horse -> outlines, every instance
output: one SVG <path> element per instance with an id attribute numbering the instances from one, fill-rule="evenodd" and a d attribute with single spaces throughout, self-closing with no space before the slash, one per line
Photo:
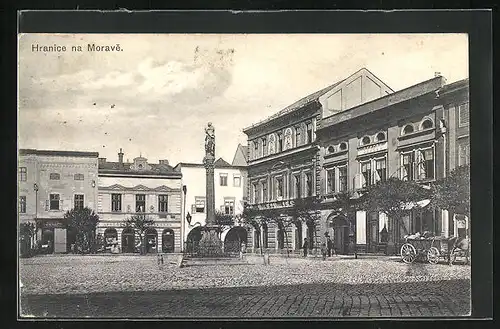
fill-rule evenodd
<path id="1" fill-rule="evenodd" d="M 451 237 L 448 241 L 448 247 L 449 253 L 448 257 L 449 265 L 453 264 L 456 258 L 457 254 L 464 255 L 466 259 L 466 264 L 470 263 L 469 262 L 470 250 L 470 239 L 468 238 L 459 237 L 453 236 L 455 237 Z"/>

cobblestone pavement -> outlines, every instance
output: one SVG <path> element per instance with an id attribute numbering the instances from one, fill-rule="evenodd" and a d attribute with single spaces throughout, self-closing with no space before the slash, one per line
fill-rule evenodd
<path id="1" fill-rule="evenodd" d="M 158 266 L 155 257 L 113 256 L 58 256 L 22 259 L 20 265 L 22 314 L 27 316 L 64 317 L 242 317 L 246 318 L 283 317 L 407 317 L 468 315 L 470 308 L 470 266 L 417 264 L 408 265 L 394 261 L 374 259 L 350 259 L 327 261 L 296 259 L 271 259 L 271 265 L 219 265 L 178 268 L 167 259 L 163 267 Z"/>

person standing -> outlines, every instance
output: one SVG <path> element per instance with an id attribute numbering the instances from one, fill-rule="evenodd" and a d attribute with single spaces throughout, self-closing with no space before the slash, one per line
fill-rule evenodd
<path id="1" fill-rule="evenodd" d="M 303 256 L 306 257 L 307 257 L 308 242 L 307 238 L 304 238 L 303 247 L 302 245 L 303 251 Z"/>
<path id="2" fill-rule="evenodd" d="M 327 253 L 328 257 L 331 257 L 332 256 L 333 242 L 331 238 L 331 237 L 328 236 L 327 239 Z"/>

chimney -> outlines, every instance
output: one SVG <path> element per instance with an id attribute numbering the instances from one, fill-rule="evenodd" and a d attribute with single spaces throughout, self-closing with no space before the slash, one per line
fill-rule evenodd
<path id="1" fill-rule="evenodd" d="M 106 158 L 98 158 L 98 164 L 102 164 L 106 163 Z"/>
<path id="2" fill-rule="evenodd" d="M 169 164 L 168 160 L 164 159 L 160 160 L 159 159 L 159 164 L 162 165 L 169 165 Z"/>
<path id="3" fill-rule="evenodd" d="M 120 148 L 120 152 L 118 154 L 118 160 L 120 164 L 123 164 L 123 159 L 124 153 L 122 152 L 122 148 Z"/>
<path id="4" fill-rule="evenodd" d="M 435 72 L 435 77 L 439 77 L 442 76 L 441 72 Z"/>

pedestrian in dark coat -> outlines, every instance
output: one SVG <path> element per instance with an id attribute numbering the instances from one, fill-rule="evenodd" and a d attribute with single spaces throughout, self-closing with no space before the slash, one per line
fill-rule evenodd
<path id="1" fill-rule="evenodd" d="M 322 259 L 325 260 L 326 260 L 327 252 L 327 247 L 325 243 L 322 243 L 321 248 Z"/>
<path id="2" fill-rule="evenodd" d="M 308 242 L 307 238 L 304 238 L 304 242 L 302 247 L 303 249 L 303 256 L 306 257 L 307 257 Z"/>
<path id="3" fill-rule="evenodd" d="M 333 242 L 329 236 L 327 239 L 327 253 L 328 257 L 331 257 L 332 256 Z"/>

